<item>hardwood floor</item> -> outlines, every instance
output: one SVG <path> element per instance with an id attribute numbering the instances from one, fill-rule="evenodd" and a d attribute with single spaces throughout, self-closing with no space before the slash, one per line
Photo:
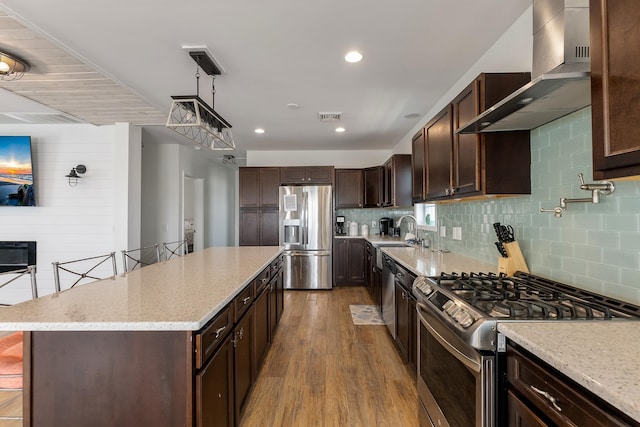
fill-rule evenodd
<path id="1" fill-rule="evenodd" d="M 418 402 L 414 374 L 403 363 L 385 326 L 353 325 L 349 308 L 349 304 L 373 304 L 365 288 L 359 287 L 344 287 L 326 291 L 285 291 L 285 310 L 273 342 L 249 400 L 241 427 L 262 426 L 418 426 Z"/>

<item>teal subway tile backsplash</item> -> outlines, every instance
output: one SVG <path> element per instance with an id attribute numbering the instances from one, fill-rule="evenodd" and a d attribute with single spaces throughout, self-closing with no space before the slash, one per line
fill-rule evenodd
<path id="1" fill-rule="evenodd" d="M 591 193 L 579 189 L 578 173 L 583 173 L 585 182 L 593 182 L 591 139 L 591 108 L 586 108 L 531 132 L 532 168 L 532 194 L 528 196 L 442 204 L 437 205 L 437 218 L 444 219 L 447 229 L 446 243 L 453 251 L 497 265 L 498 253 L 493 243 L 497 240 L 491 225 L 495 222 L 513 225 L 529 269 L 533 273 L 640 305 L 640 181 L 615 181 L 616 187 L 614 194 L 602 196 L 599 204 L 583 203 L 570 204 L 561 218 L 556 218 L 550 213 L 539 213 L 540 208 L 550 209 L 560 204 L 560 197 L 575 198 L 589 198 Z M 463 241 L 451 241 L 451 229 L 454 225 L 462 227 Z"/>

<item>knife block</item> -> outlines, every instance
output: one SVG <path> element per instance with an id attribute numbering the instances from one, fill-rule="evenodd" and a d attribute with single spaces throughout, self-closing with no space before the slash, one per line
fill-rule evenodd
<path id="1" fill-rule="evenodd" d="M 526 262 L 517 241 L 504 243 L 503 244 L 508 256 L 507 258 L 502 257 L 498 258 L 498 273 L 504 273 L 510 276 L 514 274 L 516 271 L 529 272 Z"/>

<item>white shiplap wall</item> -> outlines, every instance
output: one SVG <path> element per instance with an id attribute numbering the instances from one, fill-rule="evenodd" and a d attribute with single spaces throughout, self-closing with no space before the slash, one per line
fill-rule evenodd
<path id="1" fill-rule="evenodd" d="M 127 164 L 123 165 L 115 156 L 117 146 L 128 146 L 128 141 L 118 139 L 127 138 L 128 133 L 120 128 L 127 125 L 118 124 L 113 126 L 73 125 L 8 125 L 0 127 L 0 135 L 30 135 L 32 139 L 36 201 L 37 207 L 0 207 L 0 240 L 37 240 L 37 280 L 41 295 L 53 292 L 53 277 L 52 262 L 82 258 L 124 249 L 116 246 L 116 242 L 126 241 L 128 226 L 116 212 L 116 206 L 127 204 L 128 188 L 117 189 L 115 176 L 127 172 Z M 0 290 L 0 302 L 15 302 L 29 297 L 28 283 L 22 282 Z M 77 164 L 86 164 L 87 171 L 76 187 L 70 187 L 65 176 Z M 124 238 L 115 232 L 124 233 Z M 12 292 L 9 287 L 19 289 Z"/>

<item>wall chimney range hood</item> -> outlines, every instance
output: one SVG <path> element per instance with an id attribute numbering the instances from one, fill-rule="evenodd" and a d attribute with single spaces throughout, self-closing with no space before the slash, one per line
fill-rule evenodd
<path id="1" fill-rule="evenodd" d="M 533 60 L 532 81 L 458 129 L 456 133 L 469 134 L 485 132 L 528 130 L 536 128 L 587 106 L 591 104 L 589 44 L 589 0 L 533 0 Z"/>

